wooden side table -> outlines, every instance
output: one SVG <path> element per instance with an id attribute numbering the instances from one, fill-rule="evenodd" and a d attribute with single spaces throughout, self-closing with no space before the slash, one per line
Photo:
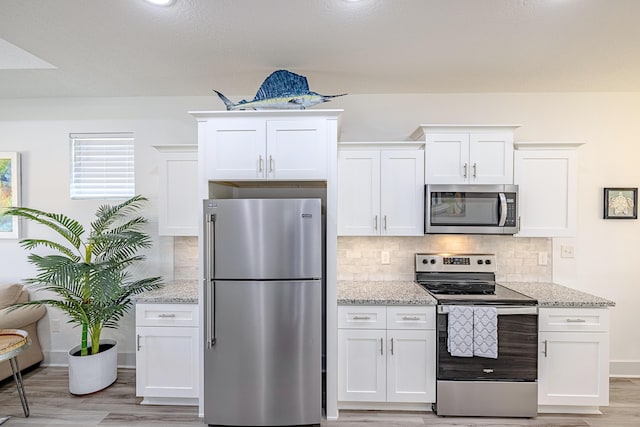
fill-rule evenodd
<path id="1" fill-rule="evenodd" d="M 26 349 L 31 345 L 31 341 L 26 331 L 15 329 L 0 329 L 0 361 L 9 360 L 25 416 L 29 418 L 29 408 L 19 366 L 18 361 L 16 356 Z M 4 423 L 9 417 L 0 417 L 0 424 Z"/>

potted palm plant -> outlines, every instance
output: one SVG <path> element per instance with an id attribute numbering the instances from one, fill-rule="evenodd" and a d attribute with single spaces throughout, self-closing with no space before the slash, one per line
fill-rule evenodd
<path id="1" fill-rule="evenodd" d="M 85 394 L 94 392 L 110 386 L 117 379 L 117 354 L 116 341 L 100 339 L 103 328 L 118 328 L 118 322 L 132 305 L 132 296 L 162 286 L 161 277 L 134 279 L 128 269 L 146 258 L 138 252 L 151 246 L 151 237 L 141 229 L 147 222 L 145 218 L 136 214 L 147 199 L 141 196 L 135 196 L 115 206 L 105 205 L 99 207 L 88 231 L 81 223 L 62 214 L 52 213 L 26 207 L 10 207 L 4 214 L 17 216 L 45 226 L 54 231 L 59 239 L 55 240 L 30 238 L 21 240 L 21 245 L 27 250 L 42 248 L 49 250 L 43 255 L 32 252 L 27 259 L 35 266 L 38 274 L 25 281 L 37 290 L 51 292 L 58 297 L 31 301 L 23 305 L 46 305 L 60 309 L 69 316 L 69 322 L 81 328 L 80 344 L 69 351 L 69 389 L 72 394 Z"/>

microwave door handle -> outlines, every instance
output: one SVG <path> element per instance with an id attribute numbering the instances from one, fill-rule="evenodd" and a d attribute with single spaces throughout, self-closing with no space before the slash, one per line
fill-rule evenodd
<path id="1" fill-rule="evenodd" d="M 505 193 L 501 192 L 499 194 L 500 203 L 500 207 L 499 212 L 500 217 L 499 221 L 498 226 L 502 227 L 505 225 L 507 217 L 507 202 Z"/>

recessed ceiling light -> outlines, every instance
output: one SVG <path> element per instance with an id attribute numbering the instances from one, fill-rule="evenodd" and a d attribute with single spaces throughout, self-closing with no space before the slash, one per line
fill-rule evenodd
<path id="1" fill-rule="evenodd" d="M 155 5 L 164 6 L 170 6 L 176 0 L 146 0 L 147 2 Z"/>

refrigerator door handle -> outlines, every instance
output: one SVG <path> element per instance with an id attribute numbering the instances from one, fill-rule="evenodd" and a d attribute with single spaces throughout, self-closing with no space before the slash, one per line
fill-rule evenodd
<path id="1" fill-rule="evenodd" d="M 212 279 L 215 271 L 215 226 L 216 214 L 207 214 L 205 226 L 205 255 L 206 265 L 204 291 L 205 303 L 205 335 L 207 349 L 211 349 L 215 344 L 215 286 Z"/>

